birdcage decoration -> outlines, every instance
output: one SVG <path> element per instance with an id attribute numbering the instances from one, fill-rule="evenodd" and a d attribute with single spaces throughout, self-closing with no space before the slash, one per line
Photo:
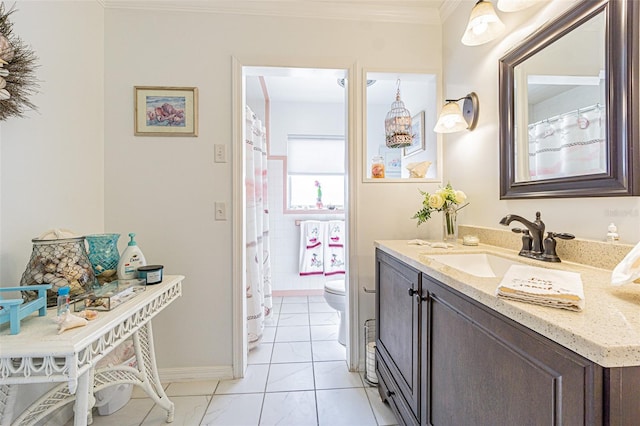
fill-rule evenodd
<path id="1" fill-rule="evenodd" d="M 391 109 L 387 114 L 385 121 L 386 146 L 390 148 L 403 148 L 411 145 L 413 140 L 412 129 L 411 114 L 402 101 L 400 95 L 400 81 L 398 78 L 397 87 L 396 100 L 391 104 Z"/>

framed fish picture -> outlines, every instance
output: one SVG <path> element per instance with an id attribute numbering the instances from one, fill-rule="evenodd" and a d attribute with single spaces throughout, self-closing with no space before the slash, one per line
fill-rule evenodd
<path id="1" fill-rule="evenodd" d="M 197 136 L 198 127 L 197 126 L 198 116 L 197 112 L 198 92 L 196 87 L 160 87 L 134 86 L 134 136 Z"/>

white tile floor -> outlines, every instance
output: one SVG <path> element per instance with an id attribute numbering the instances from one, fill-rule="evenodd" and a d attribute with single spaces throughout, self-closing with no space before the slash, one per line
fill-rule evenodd
<path id="1" fill-rule="evenodd" d="M 269 425 L 364 426 L 395 425 L 396 421 L 388 406 L 381 402 L 376 388 L 368 386 L 363 380 L 361 374 L 349 372 L 345 359 L 345 348 L 337 342 L 338 314 L 323 301 L 323 296 L 274 298 L 274 317 L 265 329 L 264 342 L 249 354 L 246 376 L 240 380 L 168 383 L 165 392 L 176 405 L 174 426 L 220 425 L 229 426 Z M 111 425 L 125 426 L 142 425 L 165 426 L 165 412 L 153 403 L 143 392 L 136 388 L 130 402 L 120 410 L 109 416 L 94 415 L 94 426 Z"/>

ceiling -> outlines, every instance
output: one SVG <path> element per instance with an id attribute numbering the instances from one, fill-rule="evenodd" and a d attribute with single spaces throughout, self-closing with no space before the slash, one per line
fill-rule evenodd
<path id="1" fill-rule="evenodd" d="M 263 89 L 257 77 L 262 77 L 270 101 L 297 102 L 337 103 L 345 101 L 345 89 L 338 84 L 338 80 L 347 77 L 344 70 L 295 68 L 257 67 L 246 67 L 244 71 L 247 78 L 246 94 L 248 99 L 263 99 Z"/>

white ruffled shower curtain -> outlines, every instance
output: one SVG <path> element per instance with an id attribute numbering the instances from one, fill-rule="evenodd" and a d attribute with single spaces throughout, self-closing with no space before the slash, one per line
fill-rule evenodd
<path id="1" fill-rule="evenodd" d="M 529 170 L 531 178 L 535 180 L 600 173 L 606 172 L 606 156 L 604 116 L 601 106 L 595 106 L 565 114 L 554 118 L 540 121 L 529 125 Z"/>
<path id="2" fill-rule="evenodd" d="M 249 349 L 256 347 L 262 339 L 265 320 L 271 316 L 272 310 L 272 299 L 270 257 L 269 221 L 267 178 L 267 158 L 266 133 L 262 123 L 247 105 L 245 113 L 245 168 L 246 172 L 245 183 L 246 211 L 246 295 L 248 342 Z"/>

